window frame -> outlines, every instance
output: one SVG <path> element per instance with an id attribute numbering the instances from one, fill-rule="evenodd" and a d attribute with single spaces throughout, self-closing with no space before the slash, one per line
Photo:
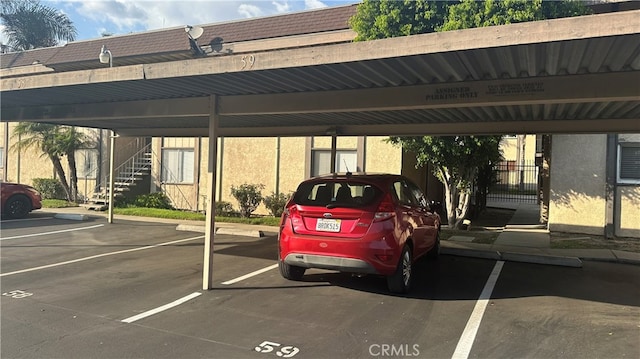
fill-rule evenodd
<path id="1" fill-rule="evenodd" d="M 315 177 L 325 175 L 330 173 L 330 171 L 325 173 L 314 173 L 316 166 L 316 154 L 321 153 L 326 153 L 331 154 L 331 149 L 319 148 L 311 149 L 311 161 L 310 176 Z M 336 149 L 336 169 L 340 168 L 339 153 L 347 154 L 351 154 L 355 156 L 356 162 L 356 168 L 353 169 L 349 168 L 350 172 L 357 172 L 358 153 L 357 149 Z M 337 172 L 341 172 L 338 169 Z"/>
<path id="2" fill-rule="evenodd" d="M 193 185 L 195 182 L 195 152 L 194 148 L 186 147 L 166 147 L 161 149 L 161 156 L 160 181 L 162 184 L 177 185 Z M 167 163 L 165 162 L 168 158 L 167 151 L 177 152 L 181 155 L 178 163 L 179 167 L 176 174 L 173 170 L 167 169 Z M 191 153 L 193 166 L 189 169 L 191 172 L 190 181 L 184 181 L 184 170 L 185 172 L 184 157 L 184 153 Z M 169 180 L 165 177 L 168 172 L 179 178 Z"/>
<path id="3" fill-rule="evenodd" d="M 100 167 L 100 156 L 99 149 L 95 148 L 81 148 L 77 149 L 75 154 L 76 160 L 79 158 L 79 153 L 82 153 L 84 160 L 82 164 L 82 173 L 77 173 L 77 178 L 82 179 L 90 179 L 94 180 L 99 178 Z M 92 170 L 88 170 L 89 174 L 88 176 L 85 170 L 87 162 L 86 159 L 89 158 L 86 154 L 91 154 L 91 158 L 95 158 L 95 170 L 93 171 L 93 175 L 91 175 Z M 78 163 L 75 164 L 78 170 Z"/>
<path id="4" fill-rule="evenodd" d="M 617 183 L 622 184 L 640 184 L 640 177 L 636 178 L 625 178 L 621 177 L 622 165 L 622 153 L 624 147 L 632 147 L 640 149 L 640 142 L 619 142 L 617 150 L 616 169 L 616 177 Z"/>

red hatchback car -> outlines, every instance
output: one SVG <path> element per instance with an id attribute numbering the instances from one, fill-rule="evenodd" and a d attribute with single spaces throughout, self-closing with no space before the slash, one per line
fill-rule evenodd
<path id="1" fill-rule="evenodd" d="M 30 186 L 16 183 L 0 183 L 0 196 L 1 202 L 0 209 L 2 217 L 16 218 L 20 218 L 24 217 L 33 210 L 40 209 L 41 207 L 41 195 L 36 189 Z"/>
<path id="2" fill-rule="evenodd" d="M 439 235 L 441 219 L 426 199 L 420 188 L 404 176 L 385 174 L 347 174 L 322 175 L 302 182 L 286 206 L 281 222 L 278 240 L 279 246 L 279 268 L 282 276 L 288 279 L 301 280 L 307 268 L 317 268 L 362 274 L 374 274 L 386 276 L 389 291 L 399 293 L 407 293 L 411 285 L 411 272 L 413 263 L 422 256 L 437 257 L 440 249 Z"/>

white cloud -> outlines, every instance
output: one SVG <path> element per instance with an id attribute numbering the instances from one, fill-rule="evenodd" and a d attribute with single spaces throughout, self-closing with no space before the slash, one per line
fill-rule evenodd
<path id="1" fill-rule="evenodd" d="M 188 25 L 201 25 L 243 18 L 272 15 L 308 9 L 313 9 L 327 6 L 322 1 L 318 0 L 159 0 L 44 0 L 53 2 L 55 7 L 62 9 L 69 15 L 79 31 L 78 39 L 82 39 L 99 37 L 102 32 L 109 32 L 115 34 L 120 34 Z"/>
<path id="2" fill-rule="evenodd" d="M 319 0 L 306 0 L 304 1 L 305 5 L 305 8 L 310 9 L 314 9 L 326 7 L 328 6 L 321 1 Z"/>
<path id="3" fill-rule="evenodd" d="M 290 6 L 288 2 L 284 1 L 272 1 L 272 3 L 275 7 L 277 12 L 280 13 L 284 13 L 290 11 Z"/>
<path id="4" fill-rule="evenodd" d="M 238 13 L 247 18 L 262 16 L 263 14 L 262 10 L 257 6 L 248 4 L 242 4 L 238 6 Z"/>

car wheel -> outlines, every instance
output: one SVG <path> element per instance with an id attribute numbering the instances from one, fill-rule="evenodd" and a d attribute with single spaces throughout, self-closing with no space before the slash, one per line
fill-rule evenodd
<path id="1" fill-rule="evenodd" d="M 400 259 L 397 265 L 396 271 L 391 275 L 387 277 L 387 283 L 389 291 L 396 293 L 407 293 L 410 289 L 412 278 L 412 259 L 411 250 L 409 246 L 405 245 L 402 252 Z"/>
<path id="2" fill-rule="evenodd" d="M 31 210 L 31 205 L 30 201 L 26 196 L 22 195 L 15 195 L 8 200 L 5 205 L 5 213 L 8 217 L 13 218 L 22 218 L 26 216 Z"/>
<path id="3" fill-rule="evenodd" d="M 298 281 L 302 279 L 304 275 L 306 269 L 302 267 L 295 266 L 287 264 L 283 260 L 279 260 L 279 268 L 281 275 L 285 278 L 290 280 L 294 280 Z"/>
<path id="4" fill-rule="evenodd" d="M 438 258 L 440 253 L 441 246 L 440 237 L 440 233 L 438 232 L 436 236 L 436 242 L 433 248 L 429 250 L 428 254 L 427 252 L 427 257 L 434 260 Z"/>

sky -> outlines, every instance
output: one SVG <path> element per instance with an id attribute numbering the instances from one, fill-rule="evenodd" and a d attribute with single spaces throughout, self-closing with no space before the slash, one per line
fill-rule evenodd
<path id="1" fill-rule="evenodd" d="M 200 25 L 247 18 L 274 15 L 331 6 L 345 5 L 359 2 L 359 0 L 205 0 L 155 0 L 41 0 L 42 3 L 65 13 L 72 21 L 78 32 L 76 40 L 82 40 L 98 38 L 104 33 L 115 35 L 189 25 Z"/>

